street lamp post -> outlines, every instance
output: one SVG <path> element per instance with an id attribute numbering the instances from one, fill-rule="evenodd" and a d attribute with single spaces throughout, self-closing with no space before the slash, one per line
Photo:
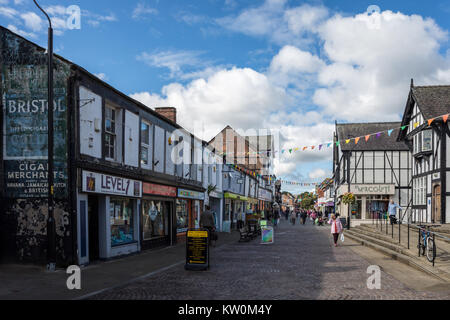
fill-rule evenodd
<path id="1" fill-rule="evenodd" d="M 53 90 L 53 31 L 51 21 L 48 15 L 39 5 L 35 0 L 33 0 L 35 4 L 43 13 L 47 18 L 49 23 L 48 32 L 48 47 L 47 51 L 48 55 L 48 208 L 47 231 L 47 269 L 50 271 L 54 271 L 56 267 L 56 228 L 54 216 L 54 165 L 53 134 L 54 130 L 53 121 L 53 109 L 54 105 Z"/>

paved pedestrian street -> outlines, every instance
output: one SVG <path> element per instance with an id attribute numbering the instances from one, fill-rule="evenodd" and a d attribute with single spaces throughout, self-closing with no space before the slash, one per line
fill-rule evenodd
<path id="1" fill-rule="evenodd" d="M 163 272 L 145 279 L 133 282 L 125 286 L 112 289 L 88 298 L 91 299 L 153 299 L 214 300 L 222 299 L 231 300 L 265 299 L 270 300 L 335 299 L 450 299 L 449 291 L 434 292 L 418 291 L 410 288 L 384 271 L 381 272 L 381 289 L 367 289 L 367 280 L 370 274 L 366 273 L 370 263 L 352 250 L 352 246 L 359 246 L 347 239 L 344 245 L 336 248 L 332 244 L 328 226 L 320 227 L 312 226 L 310 222 L 306 225 L 290 225 L 285 220 L 275 230 L 275 244 L 262 245 L 259 238 L 246 243 L 232 242 L 216 248 L 212 248 L 210 262 L 212 267 L 207 271 L 185 271 L 183 265 L 177 265 Z M 402 273 L 413 272 L 410 268 L 399 264 L 398 268 L 405 268 Z"/>

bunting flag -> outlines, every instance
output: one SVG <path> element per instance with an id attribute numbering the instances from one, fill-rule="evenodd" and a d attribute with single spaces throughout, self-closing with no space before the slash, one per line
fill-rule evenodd
<path id="1" fill-rule="evenodd" d="M 367 135 L 353 138 L 348 138 L 339 140 L 334 143 L 338 148 L 341 144 L 341 141 L 345 142 L 345 144 L 349 144 L 353 139 L 355 142 L 357 145 L 364 136 L 365 142 L 369 141 L 371 136 L 375 135 L 379 139 L 383 133 L 387 133 L 388 136 L 391 137 L 394 130 L 399 129 L 402 131 L 409 127 L 411 125 L 405 125 L 395 128 L 391 128 L 391 129 L 380 132 L 368 134 Z M 445 124 L 448 121 L 450 114 L 446 114 L 431 119 L 425 120 L 428 125 L 429 126 L 438 119 L 442 119 Z M 324 149 L 326 144 L 327 148 L 329 148 L 333 145 L 333 142 L 327 142 L 314 146 L 310 146 L 311 150 L 316 150 L 318 145 L 319 151 Z M 282 149 L 280 154 L 285 154 L 285 151 L 289 151 L 290 154 L 301 149 L 298 147 L 290 149 Z M 251 152 L 243 153 L 247 155 L 252 154 L 264 154 L 269 152 L 267 151 L 260 151 L 258 152 Z M 414 130 L 420 126 L 420 122 L 413 123 Z M 305 151 L 310 147 L 304 147 L 300 150 Z M 228 154 L 224 152 L 222 155 L 224 156 Z M 274 151 L 273 154 L 274 154 L 278 151 Z M 233 153 L 228 153 L 229 156 Z"/>

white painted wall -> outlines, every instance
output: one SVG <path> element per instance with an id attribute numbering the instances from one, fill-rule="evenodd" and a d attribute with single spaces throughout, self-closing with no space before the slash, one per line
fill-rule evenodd
<path id="1" fill-rule="evenodd" d="M 154 127 L 155 132 L 154 137 L 154 161 L 155 165 L 156 163 L 158 164 L 154 166 L 154 171 L 162 173 L 164 172 L 164 156 L 165 134 L 164 129 L 156 125 Z"/>
<path id="2" fill-rule="evenodd" d="M 139 116 L 133 113 L 126 110 L 125 113 L 125 127 L 124 132 L 125 138 L 124 145 L 125 149 L 124 156 L 124 163 L 129 166 L 138 167 L 139 165 L 139 137 L 140 129 Z"/>
<path id="3" fill-rule="evenodd" d="M 84 87 L 80 86 L 79 90 L 80 102 L 80 153 L 97 158 L 101 158 L 102 154 L 102 98 L 91 91 Z M 91 103 L 88 99 L 94 99 Z"/>

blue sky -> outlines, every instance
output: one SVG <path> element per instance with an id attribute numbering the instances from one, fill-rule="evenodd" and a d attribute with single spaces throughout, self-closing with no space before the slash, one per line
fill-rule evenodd
<path id="1" fill-rule="evenodd" d="M 121 1 L 64 1 L 40 0 L 40 4 L 50 12 L 56 26 L 55 47 L 57 53 L 87 69 L 120 90 L 150 106 L 171 105 L 179 108 L 178 121 L 187 128 L 205 127 L 205 141 L 228 124 L 235 128 L 278 128 L 282 136 L 280 148 L 311 146 L 331 140 L 334 122 L 396 121 L 400 119 L 408 91 L 409 79 L 413 77 L 418 84 L 450 84 L 450 59 L 448 37 L 450 26 L 450 1 L 433 1 L 433 5 L 420 1 L 303 1 L 269 0 L 254 1 L 220 0 L 184 1 L 175 0 Z M 0 0 L 0 24 L 45 47 L 46 43 L 46 22 L 31 0 Z M 281 159 L 277 165 L 278 176 L 291 181 L 319 181 L 331 174 L 331 151 L 301 151 Z M 70 5 L 78 5 L 82 10 L 81 30 L 67 30 L 62 23 L 67 17 L 63 10 Z M 365 12 L 371 4 L 380 7 L 380 14 L 370 15 Z M 286 190 L 297 192 L 306 190 L 286 185 Z"/>

